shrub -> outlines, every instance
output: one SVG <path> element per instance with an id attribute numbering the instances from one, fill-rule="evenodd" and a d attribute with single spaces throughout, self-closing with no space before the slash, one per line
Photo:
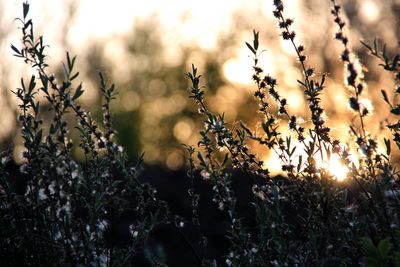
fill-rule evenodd
<path id="1" fill-rule="evenodd" d="M 122 147 L 118 146 L 113 140 L 112 118 L 109 108 L 110 101 L 114 99 L 115 89 L 114 85 L 108 85 L 104 77 L 100 72 L 100 88 L 103 98 L 103 108 L 104 130 L 100 128 L 89 113 L 76 103 L 83 92 L 82 84 L 74 86 L 75 80 L 80 74 L 74 70 L 75 58 L 67 53 L 64 68 L 64 79 L 59 81 L 47 71 L 45 44 L 42 36 L 35 38 L 32 20 L 28 19 L 29 3 L 23 3 L 23 17 L 17 20 L 21 23 L 22 39 L 22 47 L 10 46 L 16 55 L 36 70 L 37 76 L 33 75 L 28 82 L 21 78 L 21 87 L 13 92 L 19 100 L 19 119 L 25 150 L 22 155 L 25 161 L 20 167 L 20 172 L 26 183 L 23 193 L 17 194 L 12 186 L 13 178 L 6 169 L 10 156 L 4 153 L 1 163 L 0 211 L 1 261 L 3 266 L 22 266 L 101 265 L 126 265 L 142 245 L 154 227 L 161 223 L 167 223 L 170 219 L 168 209 L 162 201 L 157 200 L 154 188 L 139 181 L 140 162 L 134 165 L 128 162 Z M 79 146 L 85 157 L 83 164 L 79 164 L 71 157 L 72 141 L 68 137 L 69 131 L 75 128 L 80 134 Z M 68 112 L 72 114 L 77 123 L 73 126 L 67 119 Z M 51 113 L 51 120 L 45 122 L 41 117 L 47 116 Z M 46 102 L 40 101 L 41 96 L 45 98 Z"/>
<path id="2" fill-rule="evenodd" d="M 205 122 L 197 149 L 187 145 L 190 208 L 192 214 L 183 218 L 172 213 L 165 202 L 160 200 L 155 189 L 140 179 L 141 162 L 134 165 L 128 161 L 123 149 L 113 141 L 114 133 L 109 105 L 113 99 L 115 89 L 100 73 L 100 87 L 103 97 L 103 126 L 98 125 L 89 113 L 76 103 L 83 92 L 82 84 L 75 85 L 78 74 L 74 69 L 75 58 L 67 53 L 63 79 L 60 83 L 48 70 L 43 37 L 35 38 L 32 21 L 28 19 L 29 3 L 23 3 L 23 15 L 21 19 L 22 47 L 11 46 L 14 53 L 37 72 L 28 82 L 21 78 L 21 87 L 13 92 L 19 100 L 19 118 L 25 150 L 22 154 L 26 161 L 20 168 L 21 177 L 27 184 L 23 191 L 16 190 L 15 179 L 9 171 L 10 157 L 8 152 L 3 152 L 0 164 L 0 241 L 2 265 L 82 265 L 119 266 L 132 265 L 136 255 L 140 253 L 154 230 L 161 226 L 169 225 L 175 227 L 193 254 L 193 265 L 216 266 L 354 266 L 400 266 L 399 242 L 400 236 L 399 174 L 391 156 L 400 148 L 400 121 L 386 123 L 392 137 L 383 139 L 387 150 L 382 154 L 378 149 L 378 137 L 370 135 L 364 120 L 370 111 L 361 101 L 366 82 L 358 65 L 357 59 L 350 49 L 339 4 L 331 0 L 333 20 L 338 28 L 335 38 L 343 45 L 343 51 L 340 57 L 345 66 L 347 86 L 351 92 L 348 103 L 357 118 L 349 123 L 358 159 L 355 163 L 348 147 L 332 137 L 325 120 L 325 110 L 321 103 L 321 95 L 325 88 L 326 74 L 316 75 L 317 71 L 308 66 L 306 50 L 296 39 L 296 34 L 292 29 L 293 20 L 285 17 L 283 1 L 275 0 L 273 14 L 277 21 L 283 38 L 291 43 L 295 51 L 303 77 L 298 81 L 308 102 L 310 125 L 306 127 L 300 126 L 296 114 L 289 114 L 287 100 L 281 96 L 278 79 L 264 73 L 261 65 L 259 33 L 254 30 L 252 43 L 246 43 L 254 60 L 252 79 L 256 87 L 254 95 L 259 104 L 262 133 L 252 131 L 241 121 L 230 128 L 223 115 L 212 113 L 204 99 L 205 91 L 196 67 L 186 74 L 192 84 L 188 90 Z M 223 214 L 224 232 L 230 242 L 228 250 L 217 258 L 208 256 L 209 236 L 204 230 L 200 207 L 203 196 L 197 185 L 205 182 L 212 187 L 212 204 Z M 367 50 L 378 59 L 384 70 L 393 73 L 396 84 L 393 95 L 399 94 L 400 66 L 398 53 L 393 57 L 375 41 L 373 46 L 363 42 Z M 251 141 L 278 154 L 284 176 L 273 177 L 254 151 Z M 231 169 L 239 169 L 251 190 L 251 202 L 240 203 L 241 188 L 236 186 Z M 72 143 L 67 133 L 75 128 L 80 134 L 79 146 L 86 160 L 80 165 L 71 156 Z M 341 183 L 328 166 L 332 158 L 337 158 L 346 170 L 346 182 Z M 400 105 L 390 100 L 386 91 L 382 90 L 382 96 L 393 116 L 400 115 Z M 147 264 L 161 266 L 167 262 L 162 256 L 147 253 Z M 280 131 L 282 121 L 289 123 L 290 135 Z M 181 229 L 185 227 L 192 232 L 188 239 Z M 51 113 L 51 120 L 42 120 L 45 112 Z M 78 122 L 74 127 L 67 114 Z M 245 216 L 241 207 L 251 210 Z M 277 106 L 278 114 L 272 110 Z"/>

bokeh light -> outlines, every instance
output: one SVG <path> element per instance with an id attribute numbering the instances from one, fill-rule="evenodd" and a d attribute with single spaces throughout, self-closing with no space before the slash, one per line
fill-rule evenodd
<path id="1" fill-rule="evenodd" d="M 189 1 L 168 0 L 164 1 L 92 0 L 66 0 L 60 1 L 36 0 L 31 2 L 31 13 L 37 32 L 45 36 L 52 71 L 59 75 L 61 64 L 66 50 L 78 55 L 78 64 L 85 89 L 82 104 L 98 114 L 100 100 L 99 96 L 97 71 L 104 70 L 108 78 L 116 83 L 119 93 L 113 105 L 114 115 L 119 133 L 118 141 L 125 146 L 130 156 L 146 151 L 145 160 L 150 163 L 161 163 L 171 169 L 178 169 L 184 165 L 184 152 L 180 143 L 195 145 L 198 140 L 197 131 L 202 127 L 204 119 L 198 116 L 192 101 L 188 99 L 186 90 L 188 83 L 183 73 L 189 70 L 192 63 L 196 64 L 202 74 L 207 103 L 213 111 L 225 114 L 226 121 L 232 125 L 237 120 L 242 120 L 255 130 L 263 118 L 256 115 L 257 105 L 252 96 L 255 88 L 252 79 L 252 55 L 243 43 L 251 41 L 253 28 L 260 31 L 260 45 L 263 51 L 260 56 L 260 64 L 265 72 L 277 78 L 279 93 L 288 100 L 288 112 L 296 114 L 306 128 L 310 123 L 308 109 L 302 89 L 297 81 L 302 76 L 292 45 L 280 37 L 272 13 L 272 1 L 221 0 Z M 354 117 L 348 106 L 348 97 L 351 93 L 343 84 L 343 66 L 339 59 L 341 48 L 333 39 L 334 27 L 330 14 L 329 1 L 307 0 L 287 1 L 286 15 L 295 19 L 294 25 L 299 41 L 305 45 L 310 67 L 315 68 L 317 75 L 328 72 L 327 85 L 321 100 L 326 110 L 325 117 L 333 135 L 346 143 L 350 141 L 349 123 Z M 396 49 L 399 35 L 398 20 L 399 1 L 356 0 L 343 3 L 349 25 L 348 32 L 353 50 L 360 58 L 360 68 L 370 70 L 364 74 L 369 86 L 361 104 L 373 111 L 365 120 L 372 136 L 388 136 L 380 123 L 385 120 L 389 112 L 383 105 L 379 86 L 393 87 L 392 79 L 378 68 L 377 62 L 367 56 L 359 40 L 372 41 L 374 37 L 380 37 L 388 43 L 388 49 Z M 15 117 L 16 103 L 10 91 L 19 86 L 20 77 L 30 76 L 28 69 L 12 55 L 9 45 L 20 40 L 17 23 L 13 20 L 22 13 L 22 2 L 2 0 L 0 4 L 0 54 L 2 58 L 0 65 L 0 113 L 0 138 L 4 146 L 10 143 L 17 129 Z M 274 172 L 274 166 L 280 166 L 278 157 L 266 148 L 255 148 L 260 159 L 265 159 L 265 165 Z M 345 172 L 333 157 L 327 168 L 332 172 L 341 170 L 336 179 L 341 180 Z M 290 135 L 285 118 L 281 118 L 281 134 Z"/>

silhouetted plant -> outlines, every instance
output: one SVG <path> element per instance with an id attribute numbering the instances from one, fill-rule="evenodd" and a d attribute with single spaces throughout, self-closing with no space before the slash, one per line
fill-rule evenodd
<path id="1" fill-rule="evenodd" d="M 379 153 L 377 149 L 377 138 L 368 133 L 364 119 L 370 112 L 361 102 L 361 95 L 366 86 L 363 76 L 356 66 L 356 58 L 348 46 L 348 38 L 344 32 L 345 24 L 340 15 L 340 6 L 332 0 L 332 14 L 339 29 L 335 37 L 345 46 L 341 58 L 345 65 L 347 73 L 347 86 L 353 88 L 354 94 L 349 99 L 349 106 L 357 113 L 359 124 L 349 123 L 359 155 L 358 162 L 351 162 L 349 148 L 332 139 L 329 127 L 325 126 L 324 111 L 320 98 L 325 86 L 325 73 L 318 79 L 315 70 L 307 65 L 306 49 L 295 42 L 296 33 L 290 29 L 295 20 L 285 18 L 283 1 L 275 0 L 273 14 L 281 31 L 281 37 L 291 43 L 296 53 L 304 79 L 298 81 L 309 104 L 312 128 L 306 129 L 298 125 L 296 115 L 288 112 L 286 99 L 280 96 L 279 83 L 274 77 L 264 74 L 260 62 L 259 33 L 255 31 L 252 44 L 246 43 L 254 58 L 253 79 L 257 87 L 254 95 L 259 103 L 259 111 L 262 117 L 261 125 L 264 133 L 251 132 L 242 122 L 238 129 L 228 129 L 223 117 L 208 110 L 204 101 L 204 93 L 195 66 L 189 74 L 192 85 L 189 91 L 199 108 L 199 113 L 205 116 L 205 130 L 200 132 L 198 159 L 203 178 L 210 182 L 215 190 L 215 199 L 219 207 L 227 207 L 232 231 L 227 231 L 231 241 L 230 251 L 226 256 L 226 264 L 234 266 L 355 266 L 364 264 L 363 254 L 368 265 L 375 266 L 399 264 L 397 253 L 399 238 L 398 174 L 395 163 L 390 161 L 391 141 L 385 138 L 386 154 Z M 229 162 L 235 168 L 241 168 L 249 177 L 256 177 L 253 188 L 254 198 L 253 207 L 256 212 L 257 230 L 245 228 L 235 208 L 235 200 L 226 166 Z M 248 139 L 255 140 L 262 146 L 277 153 L 281 161 L 282 170 L 288 175 L 283 179 L 271 178 L 263 164 L 245 144 Z M 346 183 L 338 183 L 333 173 L 329 172 L 324 162 L 328 162 L 335 153 L 348 170 Z M 375 48 L 365 45 L 374 55 L 383 61 L 382 66 L 393 73 L 398 83 L 398 55 L 390 60 L 385 49 L 380 54 L 375 41 Z M 285 136 L 280 130 L 280 120 L 287 121 L 294 134 Z M 398 123 L 388 125 L 394 134 L 393 141 L 398 142 Z M 392 113 L 396 114 L 396 106 L 389 101 L 386 92 L 382 91 L 384 99 L 388 104 Z M 273 113 L 272 105 L 277 105 L 278 114 Z M 218 149 L 226 152 L 223 158 L 219 156 Z"/>
<path id="2" fill-rule="evenodd" d="M 113 116 L 110 110 L 110 102 L 115 98 L 115 87 L 100 73 L 100 88 L 103 98 L 102 112 L 104 125 L 100 127 L 89 113 L 76 103 L 83 92 L 83 85 L 75 82 L 80 73 L 74 71 L 75 59 L 67 53 L 64 65 L 64 77 L 59 81 L 49 74 L 43 37 L 34 36 L 32 20 L 28 19 L 29 3 L 23 3 L 23 15 L 20 19 L 22 35 L 22 46 L 11 46 L 16 56 L 22 58 L 36 73 L 28 82 L 21 78 L 21 87 L 13 91 L 19 101 L 19 119 L 24 148 L 20 173 L 27 182 L 22 191 L 13 186 L 15 177 L 9 172 L 10 150 L 0 154 L 0 262 L 2 266 L 33 266 L 42 265 L 121 266 L 132 265 L 133 260 L 140 252 L 150 266 L 165 266 L 167 260 L 161 251 L 144 250 L 152 233 L 160 226 L 172 226 L 178 232 L 193 255 L 193 266 L 400 266 L 400 212 L 398 163 L 392 160 L 393 151 L 392 142 L 400 149 L 400 122 L 391 122 L 388 116 L 387 125 L 393 136 L 384 139 L 386 152 L 378 151 L 378 139 L 383 137 L 370 135 L 364 120 L 370 112 L 361 99 L 367 83 L 358 66 L 358 59 L 351 51 L 340 6 L 333 0 L 331 12 L 338 30 L 334 37 L 344 46 L 340 57 L 345 66 L 347 87 L 352 91 L 348 101 L 356 119 L 348 122 L 353 144 L 345 145 L 331 137 L 321 97 L 326 87 L 326 74 L 318 75 L 316 70 L 308 65 L 306 48 L 296 42 L 296 34 L 292 29 L 294 19 L 286 18 L 283 1 L 273 0 L 273 11 L 283 40 L 290 42 L 295 50 L 302 76 L 298 82 L 307 100 L 310 126 L 300 125 L 298 115 L 289 113 L 287 100 L 283 97 L 279 81 L 271 75 L 264 73 L 258 31 L 253 31 L 253 41 L 246 44 L 253 57 L 253 78 L 262 133 L 249 129 L 244 122 L 228 123 L 223 115 L 211 111 L 204 99 L 205 88 L 195 65 L 187 75 L 191 84 L 188 91 L 204 121 L 204 129 L 199 132 L 198 148 L 185 146 L 188 153 L 188 204 L 191 212 L 186 217 L 173 214 L 167 203 L 159 199 L 155 188 L 139 179 L 141 160 L 136 165 L 129 162 L 123 149 L 114 142 Z M 201 204 L 204 197 L 196 186 L 202 182 L 210 185 L 212 192 L 212 208 L 223 214 L 224 232 L 229 241 L 229 247 L 225 254 L 217 258 L 208 256 L 209 238 L 203 227 Z M 393 73 L 396 84 L 393 95 L 399 94 L 399 53 L 390 58 L 385 45 L 382 50 L 375 39 L 373 47 L 363 42 L 370 53 L 381 61 L 380 65 L 386 70 Z M 273 177 L 252 146 L 254 142 L 262 148 L 278 154 L 283 176 Z M 75 129 L 80 133 L 79 146 L 86 160 L 79 165 L 70 154 L 73 145 L 68 132 Z M 346 180 L 341 183 L 329 167 L 329 162 L 335 157 L 347 169 Z M 392 115 L 399 116 L 400 105 L 382 89 L 381 93 Z M 252 201 L 243 204 L 251 214 L 244 217 L 239 196 L 240 190 L 248 190 Z M 240 171 L 250 188 L 236 188 L 233 169 Z M 45 112 L 51 114 L 51 121 L 45 121 L 42 117 Z M 282 122 L 287 123 L 291 132 L 282 131 Z M 183 230 L 192 231 L 189 239 Z M 351 157 L 352 152 L 358 156 L 356 162 Z M 356 147 L 357 151 L 351 152 L 350 146 Z"/>
<path id="3" fill-rule="evenodd" d="M 157 199 L 155 189 L 139 180 L 138 176 L 141 168 L 141 161 L 134 165 L 128 162 L 124 150 L 113 141 L 112 117 L 109 107 L 110 102 L 114 97 L 114 85 L 109 86 L 101 73 L 100 76 L 100 88 L 104 99 L 103 112 L 105 130 L 100 129 L 89 113 L 76 103 L 83 92 L 83 83 L 73 86 L 79 73 L 74 70 L 75 58 L 67 53 L 63 81 L 58 81 L 54 75 L 49 75 L 45 52 L 46 46 L 42 36 L 35 37 L 32 20 L 28 18 L 29 5 L 26 1 L 23 5 L 23 15 L 20 19 L 22 34 L 22 47 L 11 46 L 16 56 L 21 58 L 37 72 L 28 82 L 21 78 L 21 87 L 13 92 L 19 100 L 21 131 L 25 149 L 22 155 L 25 161 L 19 170 L 28 181 L 23 194 L 16 194 L 10 184 L 13 178 L 6 170 L 10 155 L 3 154 L 1 164 L 2 169 L 0 194 L 1 202 L 1 261 L 1 266 L 40 266 L 44 265 L 57 266 L 65 265 L 74 266 L 78 265 L 113 266 L 126 265 L 143 245 L 152 230 L 160 223 L 170 223 L 171 219 L 165 203 Z M 83 164 L 76 163 L 71 156 L 72 141 L 68 137 L 68 132 L 76 128 L 81 136 L 79 146 L 83 152 L 85 160 Z M 52 119 L 47 126 L 41 118 L 44 112 L 52 114 Z M 78 124 L 73 124 L 66 118 L 68 113 L 72 113 Z M 45 106 L 40 98 L 42 95 L 46 99 Z"/>

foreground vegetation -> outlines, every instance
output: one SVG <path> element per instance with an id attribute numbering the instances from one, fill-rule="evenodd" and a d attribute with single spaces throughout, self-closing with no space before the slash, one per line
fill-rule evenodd
<path id="1" fill-rule="evenodd" d="M 325 86 L 326 75 L 316 75 L 317 71 L 308 65 L 306 48 L 296 41 L 296 34 L 292 29 L 293 20 L 285 17 L 283 1 L 275 0 L 273 13 L 281 31 L 281 37 L 291 43 L 295 51 L 303 77 L 298 81 L 308 102 L 310 124 L 306 126 L 299 124 L 296 114 L 289 114 L 287 100 L 280 95 L 279 81 L 263 72 L 258 32 L 254 31 L 253 41 L 246 44 L 254 58 L 253 77 L 256 88 L 254 95 L 259 104 L 260 122 L 263 133 L 253 132 L 241 121 L 230 128 L 223 115 L 212 113 L 204 99 L 205 92 L 196 66 L 187 75 L 191 84 L 188 91 L 205 123 L 197 149 L 187 145 L 189 190 L 184 192 L 190 198 L 191 214 L 185 217 L 174 214 L 167 203 L 159 198 L 157 191 L 140 176 L 142 162 L 130 163 L 123 149 L 114 142 L 113 118 L 109 106 L 115 95 L 115 87 L 100 73 L 100 88 L 103 98 L 103 122 L 99 123 L 76 102 L 83 93 L 82 85 L 76 82 L 79 73 L 74 70 L 75 58 L 67 53 L 63 76 L 60 81 L 48 71 L 46 60 L 46 45 L 42 36 L 35 37 L 32 20 L 28 19 L 29 3 L 23 3 L 23 15 L 20 19 L 23 44 L 11 47 L 15 55 L 33 68 L 36 74 L 28 80 L 21 79 L 21 86 L 13 92 L 19 101 L 19 119 L 24 148 L 24 161 L 17 174 L 11 172 L 11 151 L 3 151 L 0 163 L 0 266 L 77 266 L 132 266 L 139 255 L 144 255 L 146 265 L 163 267 L 168 261 L 159 253 L 151 253 L 145 249 L 154 231 L 167 225 L 177 231 L 193 256 L 193 265 L 216 266 L 400 266 L 400 222 L 399 175 L 392 155 L 398 153 L 400 146 L 400 121 L 386 122 L 386 126 L 392 135 L 388 138 L 370 135 L 364 120 L 371 111 L 361 101 L 367 89 L 358 61 L 351 51 L 339 5 L 332 0 L 332 19 L 337 26 L 335 38 L 343 47 L 340 57 L 345 66 L 347 86 L 351 93 L 348 100 L 355 119 L 348 123 L 355 144 L 345 145 L 331 136 L 321 99 Z M 229 241 L 229 249 L 218 258 L 208 256 L 209 237 L 202 226 L 204 214 L 199 213 L 199 205 L 204 197 L 196 186 L 200 180 L 210 185 L 213 191 L 212 202 L 208 202 L 223 214 L 224 232 Z M 362 43 L 385 71 L 391 72 L 397 84 L 392 91 L 381 90 L 382 97 L 394 119 L 400 114 L 400 105 L 390 99 L 400 93 L 400 81 L 399 53 L 392 57 L 375 40 L 374 45 Z M 249 143 L 255 143 L 279 155 L 284 176 L 272 177 Z M 252 196 L 249 203 L 240 203 L 238 187 L 233 186 L 232 168 L 242 171 L 243 183 L 250 184 Z M 340 183 L 336 174 L 329 169 L 330 162 L 335 157 L 346 169 L 346 183 Z M 70 151 L 76 145 L 80 147 L 85 159 L 83 163 L 77 163 Z M 79 131 L 80 139 L 77 145 L 70 138 L 70 131 Z M 291 131 L 288 135 L 280 131 L 281 121 L 286 121 Z M 378 150 L 379 138 L 384 138 L 385 152 Z M 251 211 L 245 216 L 238 207 L 243 205 Z M 24 182 L 23 191 L 17 188 L 17 178 Z M 356 151 L 350 151 L 350 145 L 357 147 Z M 190 229 L 190 239 L 185 233 Z"/>

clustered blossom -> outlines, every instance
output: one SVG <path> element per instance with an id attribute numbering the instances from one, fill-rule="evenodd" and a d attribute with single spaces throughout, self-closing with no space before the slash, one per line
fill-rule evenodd
<path id="1" fill-rule="evenodd" d="M 315 127 L 315 131 L 320 139 L 330 144 L 331 140 L 329 135 L 330 129 L 325 126 L 325 121 L 323 118 L 324 111 L 320 104 L 320 100 L 319 96 L 324 86 L 325 77 L 323 74 L 321 81 L 314 81 L 312 78 L 315 72 L 313 68 L 306 66 L 306 58 L 304 45 L 297 45 L 295 41 L 296 33 L 290 29 L 294 19 L 285 18 L 283 14 L 284 8 L 283 2 L 279 0 L 275 0 L 273 14 L 278 21 L 278 25 L 281 30 L 282 38 L 291 42 L 295 50 L 303 72 L 304 81 L 299 83 L 304 87 L 304 92 L 306 97 L 309 102 L 309 106 L 311 113 L 311 119 Z M 281 104 L 279 112 L 285 111 L 284 106 Z M 292 120 L 290 126 L 294 127 L 295 125 Z M 304 139 L 301 136 L 300 139 Z"/>
<path id="2" fill-rule="evenodd" d="M 205 122 L 205 131 L 200 132 L 202 139 L 198 144 L 205 148 L 206 152 L 205 157 L 208 161 L 209 169 L 214 170 L 216 165 L 211 160 L 214 153 L 211 140 L 208 134 L 214 136 L 216 146 L 220 148 L 226 148 L 231 156 L 233 167 L 247 170 L 253 167 L 259 175 L 268 178 L 268 170 L 262 169 L 263 162 L 257 159 L 256 155 L 250 151 L 245 144 L 245 140 L 247 131 L 239 131 L 237 136 L 234 135 L 231 130 L 227 128 L 224 120 L 224 116 L 215 115 L 210 112 L 205 105 L 203 99 L 204 91 L 200 90 L 200 75 L 197 75 L 197 69 L 192 65 L 192 72 L 187 73 L 188 78 L 192 81 L 192 85 L 189 89 L 190 97 L 194 99 L 199 108 L 203 110 L 204 114 L 207 118 Z M 212 177 L 213 170 L 209 174 Z"/>
<path id="3" fill-rule="evenodd" d="M 369 113 L 368 109 L 364 106 L 362 110 L 360 109 L 359 98 L 363 91 L 365 86 L 362 81 L 363 75 L 360 71 L 356 69 L 356 64 L 351 58 L 351 54 L 350 50 L 348 46 L 348 38 L 344 32 L 344 28 L 346 24 L 343 20 L 340 15 L 340 11 L 341 7 L 332 0 L 333 6 L 331 12 L 334 17 L 334 20 L 338 27 L 338 31 L 335 35 L 335 39 L 339 40 L 343 44 L 344 49 L 341 55 L 341 59 L 345 64 L 348 72 L 347 79 L 347 84 L 355 89 L 355 97 L 350 98 L 350 107 L 354 110 L 361 113 L 362 118 Z"/>
<path id="4" fill-rule="evenodd" d="M 362 44 L 368 49 L 370 53 L 381 61 L 380 65 L 384 70 L 392 73 L 394 77 L 395 83 L 394 89 L 393 91 L 394 99 L 396 99 L 400 93 L 400 66 L 399 64 L 400 56 L 399 52 L 391 57 L 389 56 L 386 47 L 386 43 L 381 50 L 380 52 L 378 39 L 375 39 L 372 47 L 366 43 L 361 41 Z M 383 89 L 380 90 L 384 100 L 387 104 L 390 109 L 390 113 L 393 115 L 398 116 L 400 115 L 400 105 L 397 100 L 393 101 L 389 99 L 387 92 Z M 400 121 L 398 118 L 396 122 L 387 124 L 388 129 L 392 132 L 393 140 L 399 148 L 400 146 Z"/>
<path id="5" fill-rule="evenodd" d="M 82 84 L 74 88 L 74 82 L 79 73 L 74 71 L 75 57 L 71 58 L 68 52 L 64 65 L 65 80 L 58 81 L 54 74 L 48 74 L 44 51 L 46 47 L 42 37 L 35 38 L 32 21 L 27 18 L 29 4 L 25 2 L 23 6 L 23 17 L 19 20 L 22 25 L 22 48 L 11 46 L 17 57 L 21 58 L 38 73 L 38 79 L 34 74 L 28 83 L 21 79 L 21 86 L 14 93 L 20 102 L 18 118 L 20 122 L 24 148 L 22 155 L 25 163 L 19 168 L 27 184 L 24 192 L 17 196 L 7 184 L 10 179 L 4 169 L 3 161 L 0 162 L 0 199 L 8 202 L 12 205 L 0 206 L 0 214 L 11 214 L 7 218 L 0 216 L 1 224 L 7 223 L 7 232 L 0 229 L 2 238 L 13 241 L 3 248 L 4 241 L 0 241 L 3 256 L 3 249 L 13 253 L 18 253 L 23 258 L 14 260 L 36 265 L 104 266 L 116 259 L 130 260 L 131 254 L 126 254 L 126 248 L 111 248 L 110 244 L 115 241 L 110 233 L 127 210 L 135 209 L 136 213 L 141 215 L 133 218 L 131 222 L 138 226 L 131 237 L 137 239 L 129 248 L 134 250 L 149 237 L 145 234 L 154 226 L 146 224 L 148 221 L 168 223 L 172 221 L 165 203 L 158 200 L 156 191 L 149 185 L 138 180 L 140 165 L 132 167 L 122 149 L 113 140 L 114 133 L 109 105 L 114 95 L 114 86 L 107 87 L 102 75 L 100 86 L 104 99 L 103 112 L 104 130 L 96 123 L 91 114 L 75 103 L 83 93 Z M 78 129 L 81 138 L 79 146 L 84 155 L 84 164 L 79 164 L 72 159 L 73 144 L 70 138 L 70 129 Z M 42 104 L 36 97 L 39 92 L 44 94 L 50 120 L 48 124 L 43 123 Z M 66 119 L 67 111 L 75 115 L 76 125 Z M 157 209 L 157 215 L 152 214 L 151 209 Z"/>
<path id="6" fill-rule="evenodd" d="M 365 128 L 364 117 L 368 115 L 372 112 L 372 106 L 368 104 L 371 102 L 366 99 L 362 99 L 361 96 L 366 86 L 363 80 L 363 75 L 361 68 L 357 69 L 355 65 L 360 64 L 354 58 L 348 46 L 349 40 L 344 31 L 344 28 L 346 24 L 343 20 L 340 13 L 341 7 L 337 4 L 335 0 L 331 0 L 333 7 L 331 12 L 334 17 L 334 21 L 338 27 L 338 30 L 335 35 L 335 38 L 342 43 L 344 49 L 341 55 L 341 59 L 345 64 L 347 72 L 347 79 L 346 81 L 348 86 L 354 89 L 354 95 L 349 98 L 349 107 L 357 113 L 360 121 L 360 130 L 358 131 L 352 126 L 351 128 L 352 132 L 356 137 L 356 143 L 360 149 L 360 150 L 366 157 L 368 164 L 372 164 L 373 158 L 377 148 L 375 145 L 376 142 L 369 136 Z M 374 167 L 369 169 L 374 172 Z"/>

